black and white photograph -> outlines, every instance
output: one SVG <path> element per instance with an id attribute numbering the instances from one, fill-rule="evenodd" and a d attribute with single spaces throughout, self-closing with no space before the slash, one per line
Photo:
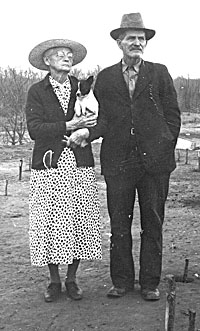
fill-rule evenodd
<path id="1" fill-rule="evenodd" d="M 0 57 L 0 266 L 0 331 L 200 331 L 200 112 L 200 51 L 199 40 L 200 22 L 199 18 L 200 0 L 140 0 L 108 1 L 80 0 L 72 1 L 34 0 L 8 0 L 1 3 L 1 18 L 0 22 L 2 49 Z"/>

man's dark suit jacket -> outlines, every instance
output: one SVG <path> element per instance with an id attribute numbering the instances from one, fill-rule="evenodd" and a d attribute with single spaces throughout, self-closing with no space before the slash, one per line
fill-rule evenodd
<path id="1" fill-rule="evenodd" d="M 62 144 L 63 135 L 71 135 L 70 131 L 66 132 L 66 122 L 71 120 L 74 115 L 74 107 L 76 99 L 76 92 L 78 88 L 78 80 L 73 76 L 69 76 L 71 85 L 71 93 L 69 103 L 66 117 L 49 81 L 49 74 L 43 80 L 31 86 L 28 92 L 26 107 L 26 112 L 27 126 L 30 137 L 35 141 L 32 160 L 32 168 L 38 170 L 45 169 L 43 162 L 43 156 L 47 150 L 51 150 L 54 152 L 53 157 L 53 167 L 57 167 L 57 162 L 60 155 L 65 146 Z M 73 150 L 78 167 L 90 166 L 94 166 L 94 161 L 91 146 L 89 143 L 85 148 L 78 147 Z"/>
<path id="2" fill-rule="evenodd" d="M 132 100 L 130 99 L 128 89 L 122 73 L 122 64 L 121 62 L 105 69 L 100 72 L 96 81 L 94 91 L 100 105 L 98 123 L 95 128 L 90 129 L 90 133 L 89 142 L 101 136 L 103 137 L 100 156 L 101 160 L 102 173 L 105 175 L 113 175 L 120 172 L 122 161 L 126 160 L 127 149 L 130 144 L 131 134 L 131 128 L 134 128 L 135 136 L 140 157 L 144 167 L 147 171 L 154 174 L 159 173 L 172 172 L 176 167 L 174 151 L 180 128 L 180 111 L 178 106 L 176 93 L 172 79 L 165 65 L 142 61 L 136 86 Z"/>

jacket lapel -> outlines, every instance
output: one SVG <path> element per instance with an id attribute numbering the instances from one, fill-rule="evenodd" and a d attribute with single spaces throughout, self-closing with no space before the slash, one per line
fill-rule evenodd
<path id="1" fill-rule="evenodd" d="M 70 76 L 69 74 L 69 76 L 71 87 L 71 94 L 74 95 L 75 95 L 78 87 L 78 78 L 77 80 L 74 76 Z"/>
<path id="2" fill-rule="evenodd" d="M 138 78 L 135 89 L 133 96 L 133 100 L 135 100 L 141 93 L 147 85 L 152 78 L 151 71 L 152 73 L 152 69 L 147 62 L 143 62 L 140 69 L 139 73 Z"/>
<path id="3" fill-rule="evenodd" d="M 123 76 L 122 69 L 122 63 L 120 62 L 113 67 L 114 72 L 113 73 L 113 85 L 115 90 L 118 94 L 122 96 L 123 100 L 125 97 L 129 103 L 129 101 L 130 100 L 128 88 L 126 84 L 125 80 Z"/>
<path id="4" fill-rule="evenodd" d="M 69 76 L 71 86 L 70 101 L 69 99 L 68 109 L 66 117 L 67 120 L 73 119 L 72 118 L 74 114 L 74 107 L 76 99 L 76 94 L 78 87 L 78 80 L 73 76 Z"/>
<path id="5" fill-rule="evenodd" d="M 137 98 L 145 88 L 149 82 L 152 78 L 152 66 L 147 62 L 143 61 L 139 73 L 138 78 L 133 96 L 133 100 Z M 113 75 L 113 85 L 118 94 L 127 99 L 128 102 L 130 102 L 130 98 L 128 88 L 124 79 L 122 71 L 122 63 L 120 62 L 113 67 L 114 70 Z"/>

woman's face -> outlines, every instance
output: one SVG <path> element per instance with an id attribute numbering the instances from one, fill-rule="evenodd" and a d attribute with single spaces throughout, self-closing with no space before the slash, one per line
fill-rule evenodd
<path id="1" fill-rule="evenodd" d="M 53 48 L 45 52 L 45 54 L 43 58 L 45 63 L 45 64 L 49 66 L 50 71 L 52 70 L 58 72 L 69 72 L 73 64 L 73 54 L 70 48 L 60 47 L 56 47 L 58 48 Z"/>

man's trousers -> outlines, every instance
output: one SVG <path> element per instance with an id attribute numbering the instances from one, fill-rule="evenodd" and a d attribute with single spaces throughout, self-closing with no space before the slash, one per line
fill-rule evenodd
<path id="1" fill-rule="evenodd" d="M 151 289 L 155 289 L 158 285 L 160 281 L 162 265 L 162 229 L 164 218 L 164 214 L 165 204 L 168 193 L 170 174 L 160 174 L 154 175 L 143 172 L 136 174 L 132 171 L 132 174 L 120 174 L 116 176 L 105 176 L 105 180 L 107 185 L 107 198 L 108 208 L 111 224 L 110 262 L 111 278 L 114 286 L 128 289 L 134 287 L 135 273 L 132 252 L 132 238 L 131 231 L 135 198 L 137 191 L 140 210 L 141 232 L 140 260 L 139 283 L 142 289 L 146 288 Z"/>

